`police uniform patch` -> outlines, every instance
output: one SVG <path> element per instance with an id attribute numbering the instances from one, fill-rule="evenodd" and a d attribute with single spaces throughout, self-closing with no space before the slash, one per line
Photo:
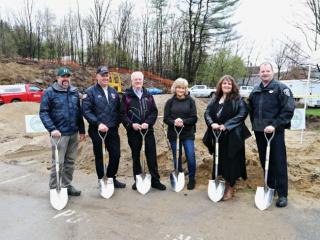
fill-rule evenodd
<path id="1" fill-rule="evenodd" d="M 112 98 L 115 99 L 115 94 L 113 93 L 111 93 Z"/>
<path id="2" fill-rule="evenodd" d="M 290 90 L 287 88 L 283 90 L 283 93 L 288 96 L 290 97 Z"/>
<path id="3" fill-rule="evenodd" d="M 87 96 L 87 94 L 83 94 L 82 97 L 82 99 L 85 99 Z"/>

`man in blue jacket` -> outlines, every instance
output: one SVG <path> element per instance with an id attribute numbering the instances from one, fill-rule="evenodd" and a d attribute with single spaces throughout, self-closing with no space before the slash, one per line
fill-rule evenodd
<path id="1" fill-rule="evenodd" d="M 255 135 L 261 163 L 263 169 L 265 165 L 266 149 L 267 143 L 263 133 L 270 134 L 275 132 L 274 138 L 271 142 L 270 163 L 268 175 L 268 186 L 276 190 L 278 197 L 276 204 L 277 207 L 287 207 L 288 184 L 287 161 L 285 141 L 285 129 L 290 129 L 290 123 L 294 113 L 295 104 L 291 90 L 284 84 L 273 79 L 273 69 L 271 63 L 264 63 L 260 65 L 260 70 L 259 74 L 261 79 L 261 83 L 253 89 L 249 97 L 250 118 Z"/>
<path id="2" fill-rule="evenodd" d="M 80 104 L 80 99 L 78 89 L 70 84 L 71 71 L 67 68 L 63 67 L 58 70 L 57 74 L 58 76 L 56 81 L 47 89 L 46 89 L 41 102 L 39 115 L 43 124 L 53 138 L 61 138 L 59 145 L 58 143 L 59 156 L 59 160 L 63 163 L 63 167 L 61 169 L 61 181 L 62 187 L 66 187 L 70 196 L 80 196 L 81 192 L 71 185 L 71 182 L 73 178 L 74 167 L 77 155 L 78 139 L 78 133 L 80 133 L 80 139 L 81 141 L 85 139 L 85 129 Z M 56 177 L 54 152 L 55 148 L 54 144 L 52 142 L 52 165 L 49 185 L 50 189 L 56 189 Z"/>
<path id="3" fill-rule="evenodd" d="M 106 148 L 109 153 L 109 162 L 106 173 L 107 178 L 113 178 L 113 183 L 115 188 L 125 188 L 125 184 L 120 182 L 116 178 L 116 174 L 118 170 L 120 157 L 120 138 L 118 133 L 118 129 L 120 122 L 120 97 L 116 90 L 109 85 L 109 73 L 108 68 L 104 66 L 97 67 L 96 75 L 97 83 L 86 90 L 83 99 L 82 107 L 84 116 L 89 123 L 89 128 L 88 133 L 92 140 L 95 159 L 96 170 L 98 178 L 99 187 L 101 196 L 103 196 L 103 192 L 105 188 L 105 184 L 103 180 L 104 172 L 102 142 L 98 132 L 99 131 L 101 136 L 106 135 L 105 142 Z"/>

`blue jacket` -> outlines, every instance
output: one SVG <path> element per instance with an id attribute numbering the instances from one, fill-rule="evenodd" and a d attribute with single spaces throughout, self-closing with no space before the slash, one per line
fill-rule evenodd
<path id="1" fill-rule="evenodd" d="M 275 80 L 271 80 L 271 81 L 265 88 L 262 83 L 261 83 L 254 88 L 249 97 L 249 103 L 250 117 L 252 125 L 254 131 L 263 131 L 266 126 L 271 125 L 278 130 L 282 130 L 290 128 L 290 123 L 293 116 L 294 112 L 295 105 L 293 96 L 291 91 L 286 85 Z"/>
<path id="2" fill-rule="evenodd" d="M 62 88 L 57 82 L 48 87 L 45 91 L 41 101 L 40 108 L 40 118 L 46 129 L 50 132 L 55 130 L 59 130 L 63 136 L 69 136 L 74 134 L 77 132 L 84 134 L 85 132 L 84 122 L 82 116 L 80 104 L 80 99 L 78 89 L 75 87 L 71 86 L 67 89 Z"/>
<path id="3" fill-rule="evenodd" d="M 108 101 L 104 91 L 98 83 L 88 88 L 83 96 L 82 106 L 83 114 L 86 119 L 89 123 L 91 127 L 97 128 L 100 123 L 104 124 L 109 128 L 118 127 L 120 123 L 120 99 L 119 95 L 115 89 L 109 86 L 108 89 Z"/>

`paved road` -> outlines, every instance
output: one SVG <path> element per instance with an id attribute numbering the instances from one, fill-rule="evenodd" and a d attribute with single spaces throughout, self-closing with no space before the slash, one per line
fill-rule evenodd
<path id="1" fill-rule="evenodd" d="M 113 240 L 132 239 L 172 240 L 245 239 L 266 239 L 270 240 L 275 239 L 320 239 L 320 204 L 310 201 L 306 202 L 302 197 L 290 201 L 290 206 L 285 209 L 278 209 L 273 206 L 266 211 L 262 212 L 256 209 L 253 204 L 254 192 L 238 192 L 234 200 L 215 204 L 208 199 L 205 187 L 201 187 L 191 192 L 186 190 L 180 193 L 175 193 L 169 190 L 162 192 L 153 190 L 144 197 L 131 189 L 132 179 L 122 179 L 130 186 L 123 190 L 117 190 L 111 199 L 106 200 L 99 197 L 95 175 L 87 175 L 78 171 L 75 176 L 75 182 L 77 186 L 81 186 L 83 193 L 81 197 L 70 198 L 67 207 L 59 212 L 52 209 L 49 203 L 48 182 L 48 172 L 41 170 L 43 165 L 32 164 L 27 166 L 0 163 L 0 239 L 12 240 L 19 239 L 39 239 L 43 240 L 66 239 L 109 239 Z"/>

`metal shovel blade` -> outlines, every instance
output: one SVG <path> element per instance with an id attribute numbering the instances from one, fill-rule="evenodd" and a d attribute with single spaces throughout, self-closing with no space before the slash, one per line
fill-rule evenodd
<path id="1" fill-rule="evenodd" d="M 209 199 L 213 201 L 213 202 L 217 202 L 221 200 L 223 198 L 225 189 L 225 181 L 217 180 L 209 180 L 208 189 L 208 193 Z"/>
<path id="2" fill-rule="evenodd" d="M 53 208 L 57 210 L 61 210 L 66 206 L 68 201 L 68 197 L 67 188 L 61 188 L 60 191 L 56 189 L 50 189 L 50 202 Z"/>
<path id="3" fill-rule="evenodd" d="M 255 196 L 255 204 L 257 208 L 263 211 L 264 210 L 268 208 L 272 204 L 273 200 L 274 192 L 275 190 L 270 188 L 266 186 L 267 187 L 257 187 L 257 190 Z"/>
<path id="4" fill-rule="evenodd" d="M 136 185 L 138 192 L 144 195 L 150 190 L 151 186 L 151 175 L 149 174 L 145 174 L 144 178 L 142 174 L 138 174 L 140 175 L 136 175 Z"/>
<path id="5" fill-rule="evenodd" d="M 114 185 L 113 178 L 108 178 L 107 181 L 106 185 L 103 185 L 101 190 L 100 195 L 104 198 L 108 199 L 111 198 L 114 192 Z"/>
<path id="6" fill-rule="evenodd" d="M 176 192 L 181 192 L 179 191 L 183 190 L 185 183 L 185 176 L 184 172 L 180 172 L 179 171 L 178 176 L 177 176 L 175 171 L 170 174 L 170 181 L 172 190 Z"/>

